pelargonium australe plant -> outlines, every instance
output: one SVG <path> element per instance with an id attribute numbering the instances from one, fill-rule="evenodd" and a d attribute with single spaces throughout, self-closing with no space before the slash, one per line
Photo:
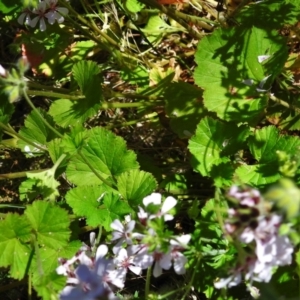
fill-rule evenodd
<path id="1" fill-rule="evenodd" d="M 128 215 L 124 224 L 118 220 L 114 220 L 110 225 L 113 230 L 111 240 L 107 241 L 107 245 L 102 244 L 98 247 L 95 243 L 95 235 L 92 231 L 90 238 L 90 247 L 84 244 L 76 254 L 72 258 L 67 260 L 63 258 L 59 260 L 60 265 L 57 269 L 57 273 L 67 277 L 67 285 L 60 294 L 60 299 L 64 300 L 79 299 L 89 299 L 102 297 L 104 299 L 117 299 L 114 293 L 115 287 L 120 288 L 124 287 L 126 280 L 126 275 L 129 270 L 136 275 L 141 275 L 143 269 L 148 269 L 153 267 L 153 276 L 156 277 L 160 276 L 164 270 L 169 270 L 173 264 L 175 273 L 182 275 L 186 271 L 185 267 L 187 260 L 182 252 L 187 249 L 191 236 L 188 234 L 178 236 L 168 233 L 164 235 L 165 222 L 174 219 L 170 209 L 174 208 L 177 202 L 174 198 L 169 196 L 162 203 L 162 195 L 158 193 L 153 193 L 143 199 L 144 208 L 139 206 L 138 221 L 132 220 Z M 112 245 L 112 253 L 108 255 L 108 247 Z"/>

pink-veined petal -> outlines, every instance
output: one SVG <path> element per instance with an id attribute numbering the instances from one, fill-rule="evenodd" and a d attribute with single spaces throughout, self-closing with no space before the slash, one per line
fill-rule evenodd
<path id="1" fill-rule="evenodd" d="M 126 224 L 126 232 L 132 232 L 135 227 L 135 223 L 137 223 L 133 220 L 132 220 Z"/>
<path id="2" fill-rule="evenodd" d="M 171 253 L 166 253 L 166 255 L 165 253 L 159 261 L 159 264 L 163 269 L 168 270 L 171 268 L 172 264 L 171 259 L 172 261 L 172 258 Z"/>
<path id="3" fill-rule="evenodd" d="M 124 230 L 124 225 L 120 222 L 121 221 L 117 219 L 113 221 L 110 225 L 111 228 L 117 231 L 123 232 Z"/>
<path id="4" fill-rule="evenodd" d="M 185 266 L 186 262 L 187 264 L 187 258 L 181 253 L 177 253 L 177 257 L 174 259 L 174 263 L 173 263 L 176 274 L 180 275 L 185 274 L 186 271 Z"/>

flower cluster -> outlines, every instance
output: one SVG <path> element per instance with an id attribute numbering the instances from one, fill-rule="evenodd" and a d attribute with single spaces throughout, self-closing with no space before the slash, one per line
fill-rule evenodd
<path id="1" fill-rule="evenodd" d="M 248 245 L 251 250 L 249 254 L 244 255 L 241 262 L 235 269 L 231 271 L 231 276 L 220 280 L 214 283 L 216 288 L 222 288 L 228 285 L 228 287 L 238 285 L 242 279 L 243 274 L 246 280 L 250 282 L 254 281 L 263 282 L 269 282 L 272 276 L 272 271 L 274 267 L 291 264 L 292 259 L 293 247 L 288 237 L 283 235 L 279 235 L 279 228 L 281 224 L 281 216 L 269 212 L 259 191 L 252 189 L 241 190 L 235 186 L 229 191 L 229 196 L 237 201 L 237 208 L 228 210 L 229 218 L 224 226 L 228 234 L 232 235 L 240 241 Z"/>
<path id="2" fill-rule="evenodd" d="M 83 299 L 118 299 L 113 292 L 113 286 L 119 288 L 123 288 L 126 279 L 126 275 L 129 270 L 137 275 L 141 275 L 143 269 L 150 268 L 154 263 L 153 274 L 156 278 L 161 275 L 163 270 L 169 270 L 173 264 L 176 274 L 184 274 L 187 260 L 182 251 L 186 248 L 191 236 L 189 235 L 175 236 L 168 232 L 164 232 L 164 222 L 174 219 L 171 211 L 178 202 L 172 197 L 167 197 L 162 204 L 162 196 L 158 193 L 154 193 L 143 199 L 144 206 L 139 208 L 138 217 L 139 221 L 132 220 L 128 215 L 124 224 L 118 220 L 112 221 L 111 228 L 113 229 L 111 241 L 113 242 L 112 249 L 113 255 L 108 256 L 108 247 L 105 245 L 100 245 L 97 249 L 94 241 L 94 232 L 91 236 L 91 247 L 84 245 L 74 257 L 68 260 L 60 259 L 60 265 L 57 269 L 57 273 L 68 277 L 67 281 L 67 285 L 60 294 L 60 300 Z"/>
<path id="3" fill-rule="evenodd" d="M 56 21 L 61 24 L 64 20 L 64 15 L 68 15 L 68 9 L 64 7 L 58 7 L 58 0 L 40 0 L 37 8 L 32 9 L 28 8 L 24 9 L 21 15 L 19 16 L 18 21 L 19 24 L 24 24 L 35 27 L 39 21 L 39 27 L 41 31 L 46 31 L 46 24 L 45 19 L 47 19 L 49 24 L 53 25 Z"/>

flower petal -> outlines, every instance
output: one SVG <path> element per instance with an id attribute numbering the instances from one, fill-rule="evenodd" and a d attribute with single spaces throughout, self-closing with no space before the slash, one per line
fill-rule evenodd
<path id="1" fill-rule="evenodd" d="M 173 208 L 177 204 L 177 200 L 174 198 L 170 196 L 166 198 L 162 206 L 161 210 L 162 214 L 166 213 L 167 212 Z"/>

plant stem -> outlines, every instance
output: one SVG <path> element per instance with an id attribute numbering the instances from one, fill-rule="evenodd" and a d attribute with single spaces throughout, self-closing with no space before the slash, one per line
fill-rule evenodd
<path id="1" fill-rule="evenodd" d="M 80 100 L 85 98 L 85 96 L 81 95 L 73 95 L 60 93 L 48 91 L 34 90 L 27 90 L 27 95 L 41 96 L 50 97 L 65 99 L 74 100 Z"/>
<path id="2" fill-rule="evenodd" d="M 24 209 L 27 207 L 23 206 L 14 205 L 4 204 L 0 204 L 0 208 L 7 208 L 5 207 L 12 208 Z"/>
<path id="3" fill-rule="evenodd" d="M 33 110 L 41 119 L 42 121 L 45 125 L 47 127 L 57 135 L 58 137 L 63 138 L 63 135 L 59 132 L 45 120 L 45 119 L 34 105 L 27 94 L 27 93 L 24 88 L 23 92 L 23 96 L 24 94 L 25 99 L 29 105 Z"/>
<path id="4" fill-rule="evenodd" d="M 185 300 L 187 297 L 193 284 L 195 276 L 199 269 L 199 265 L 201 260 L 201 256 L 199 253 L 197 260 L 196 266 L 193 266 L 193 271 L 190 281 L 189 279 L 189 283 L 183 296 L 181 299 L 181 300 Z"/>
<path id="5" fill-rule="evenodd" d="M 148 299 L 148 296 L 150 292 L 150 284 L 152 271 L 152 267 L 150 266 L 147 270 L 146 280 L 145 291 L 145 299 Z"/>
<path id="6" fill-rule="evenodd" d="M 43 151 L 47 150 L 45 148 L 38 145 L 34 143 L 30 140 L 20 135 L 12 129 L 12 128 L 5 125 L 1 122 L 0 123 L 0 128 L 7 134 L 13 137 L 17 137 L 18 139 L 22 140 L 38 149 L 42 151 Z"/>
<path id="7" fill-rule="evenodd" d="M 60 93 L 69 93 L 70 91 L 68 89 L 64 88 L 56 88 L 52 86 L 48 85 L 43 85 L 39 83 L 31 81 L 28 81 L 27 83 L 27 87 L 35 89 L 44 90 L 48 90 Z"/>
<path id="8" fill-rule="evenodd" d="M 297 107 L 292 105 L 285 101 L 278 98 L 271 94 L 270 93 L 270 97 L 269 98 L 276 103 L 277 103 L 289 109 L 293 109 L 294 110 L 298 113 L 300 113 L 300 108 Z"/>
<path id="9" fill-rule="evenodd" d="M 169 292 L 161 296 L 159 294 L 158 298 L 159 300 L 164 299 L 168 299 L 169 296 L 170 298 L 170 296 L 179 292 L 184 288 L 186 287 L 181 287 L 183 288 L 180 288 L 176 290 Z"/>
<path id="10" fill-rule="evenodd" d="M 42 170 L 29 171 L 25 171 L 12 173 L 0 174 L 0 180 L 2 180 L 13 179 L 26 177 L 28 175 L 25 173 L 33 173 L 40 172 L 48 170 L 49 169 L 40 169 Z"/>
<path id="11" fill-rule="evenodd" d="M 162 101 L 156 102 L 135 102 L 127 103 L 109 102 L 105 102 L 101 105 L 100 109 L 120 108 L 126 108 L 143 107 L 152 106 L 160 104 L 164 104 L 163 103 Z"/>

